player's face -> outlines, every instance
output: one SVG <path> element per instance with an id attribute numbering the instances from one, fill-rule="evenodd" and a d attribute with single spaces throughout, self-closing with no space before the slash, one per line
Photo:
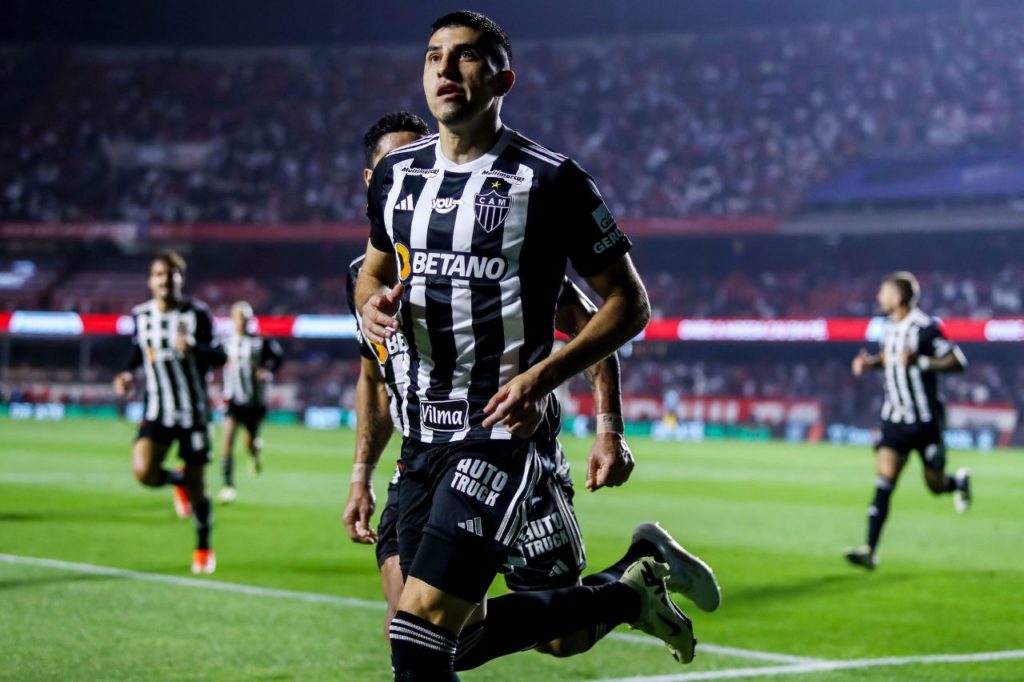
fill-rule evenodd
<path id="1" fill-rule="evenodd" d="M 242 310 L 236 310 L 232 312 L 232 319 L 235 325 L 236 333 L 240 334 L 244 334 L 246 331 L 248 320 L 248 316 Z"/>
<path id="2" fill-rule="evenodd" d="M 500 71 L 487 57 L 479 46 L 483 33 L 468 27 L 455 26 L 441 29 L 432 35 L 429 41 L 424 63 L 423 82 L 428 107 L 439 123 L 450 129 L 469 127 L 486 112 L 497 113 L 501 99 L 512 86 L 515 77 L 510 70 Z"/>
<path id="3" fill-rule="evenodd" d="M 150 266 L 148 285 L 152 295 L 156 299 L 166 302 L 174 302 L 180 300 L 183 283 L 183 276 L 179 271 L 171 268 L 162 260 L 154 260 Z"/>
<path id="4" fill-rule="evenodd" d="M 901 302 L 900 292 L 895 285 L 889 282 L 885 282 L 880 287 L 877 296 L 877 301 L 882 312 L 887 315 L 891 314 L 897 310 L 900 306 Z"/>
<path id="5" fill-rule="evenodd" d="M 404 146 L 413 142 L 419 138 L 419 134 L 411 131 L 399 131 L 386 134 L 380 138 L 376 151 L 371 160 L 372 167 L 364 169 L 364 181 L 368 187 L 372 177 L 373 170 L 379 162 L 381 158 L 395 149 Z"/>

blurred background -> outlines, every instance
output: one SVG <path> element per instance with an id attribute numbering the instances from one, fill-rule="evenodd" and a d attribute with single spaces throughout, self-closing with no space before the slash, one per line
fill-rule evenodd
<path id="1" fill-rule="evenodd" d="M 650 294 L 655 318 L 646 334 L 623 351 L 623 387 L 631 434 L 686 440 L 732 438 L 869 443 L 882 398 L 877 376 L 855 381 L 848 368 L 854 354 L 877 339 L 876 286 L 891 270 L 911 269 L 922 283 L 921 309 L 940 318 L 971 361 L 966 373 L 944 379 L 952 447 L 985 449 L 1024 443 L 1018 416 L 1024 400 L 1024 308 L 1024 5 L 993 0 L 652 3 L 640 13 L 633 2 L 613 0 L 598 14 L 586 2 L 523 2 L 472 4 L 503 24 L 512 37 L 518 81 L 503 110 L 506 124 L 579 161 L 595 178 L 624 230 L 635 242 L 633 256 Z M 383 113 L 407 108 L 428 118 L 420 85 L 421 55 L 430 21 L 452 6 L 309 0 L 300 4 L 251 0 L 243 13 L 225 2 L 17 1 L 0 6 L 0 411 L 19 419 L 116 418 L 139 408 L 117 399 L 109 382 L 130 351 L 131 306 L 148 298 L 146 271 L 152 254 L 173 247 L 189 261 L 186 290 L 224 317 L 236 299 L 252 302 L 264 334 L 279 338 L 289 356 L 270 393 L 273 420 L 332 429 L 350 422 L 359 359 L 345 293 L 347 265 L 365 246 L 362 132 Z M 585 433 L 591 408 L 586 385 L 576 380 L 563 397 L 571 428 Z"/>

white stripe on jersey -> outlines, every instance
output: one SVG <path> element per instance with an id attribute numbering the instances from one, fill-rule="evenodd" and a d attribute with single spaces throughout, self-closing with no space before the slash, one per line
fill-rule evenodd
<path id="1" fill-rule="evenodd" d="M 909 424 L 917 422 L 913 409 L 913 401 L 908 380 L 905 371 L 901 371 L 902 354 L 907 347 L 907 341 L 910 325 L 900 325 L 893 337 L 896 350 L 893 357 L 894 371 L 899 398 L 900 407 L 902 412 L 902 420 Z"/>
<path id="2" fill-rule="evenodd" d="M 932 415 L 928 405 L 927 396 L 923 382 L 920 367 L 909 367 L 908 373 L 914 390 L 913 391 L 918 412 L 922 421 L 927 422 L 932 421 Z"/>
<path id="3" fill-rule="evenodd" d="M 166 426 L 173 426 L 175 422 L 175 414 L 174 397 L 169 374 L 166 369 L 166 364 L 156 356 L 164 351 L 163 315 L 159 310 L 154 299 L 151 303 L 149 320 L 150 326 L 150 338 L 152 353 L 148 355 L 155 367 L 160 387 L 163 414 L 162 423 Z M 171 337 L 169 327 L 166 336 L 169 345 Z"/>
<path id="4" fill-rule="evenodd" d="M 151 318 L 140 315 L 137 318 L 139 325 L 137 341 L 143 354 L 143 365 L 146 381 L 147 398 L 146 403 L 146 421 L 154 421 L 160 413 L 159 397 L 160 385 L 153 364 L 150 360 L 149 338 Z"/>
<path id="5" fill-rule="evenodd" d="M 180 413 L 183 428 L 189 428 L 193 426 L 192 415 L 193 411 L 190 396 L 190 387 L 180 362 L 175 360 L 170 363 L 177 384 Z M 175 310 L 170 313 L 169 318 L 168 333 L 173 354 L 179 353 L 173 346 L 176 341 L 183 322 L 179 311 Z"/>
<path id="6" fill-rule="evenodd" d="M 534 149 L 524 146 L 516 144 L 512 144 L 513 147 L 529 155 L 554 166 L 558 166 L 562 163 L 543 155 Z"/>
<path id="7" fill-rule="evenodd" d="M 467 399 L 472 369 L 476 361 L 473 322 L 472 286 L 467 282 L 452 281 L 451 301 L 456 360 L 449 399 Z M 471 253 L 476 220 L 474 201 L 463 200 L 458 207 L 454 225 L 452 251 Z M 487 177 L 483 175 L 473 175 L 466 181 L 461 197 L 474 197 L 480 192 Z M 469 432 L 468 428 L 451 435 L 453 441 L 463 440 Z"/>
<path id="8" fill-rule="evenodd" d="M 433 201 L 437 196 L 444 179 L 443 173 L 439 173 L 427 179 L 419 196 L 413 217 L 409 249 L 426 249 L 428 231 Z M 431 360 L 432 350 L 428 331 L 425 325 L 414 325 L 414 338 L 418 356 L 417 389 L 421 405 L 426 396 L 426 392 L 430 385 L 430 374 L 435 365 Z M 413 318 L 422 320 L 427 318 L 426 309 L 426 278 L 420 274 L 412 277 L 409 283 L 409 301 Z M 421 441 L 427 443 L 433 442 L 433 430 L 423 425 L 421 417 L 420 425 Z M 405 181 L 397 167 L 395 173 L 395 185 L 401 185 Z"/>
<path id="9" fill-rule="evenodd" d="M 521 518 L 525 513 L 526 506 L 531 495 L 537 478 L 537 468 L 540 464 L 537 460 L 536 445 L 531 442 L 528 447 L 519 486 L 510 501 L 500 525 L 495 535 L 495 539 L 501 544 L 510 545 L 516 541 L 522 528 Z"/>
<path id="10" fill-rule="evenodd" d="M 503 385 L 520 373 L 520 350 L 525 342 L 525 332 L 522 305 L 522 288 L 518 270 L 510 270 L 505 279 L 500 282 L 503 330 L 505 350 L 501 357 L 499 369 L 499 385 Z M 510 196 L 514 196 L 506 223 L 512 226 L 525 226 L 529 207 L 530 191 L 533 179 L 533 170 L 526 165 L 520 164 L 516 173 L 527 180 L 521 185 L 510 188 Z M 503 230 L 502 253 L 510 264 L 518 264 L 526 230 L 519 228 Z M 492 428 L 491 437 L 495 439 L 510 439 L 511 435 L 500 422 Z"/>

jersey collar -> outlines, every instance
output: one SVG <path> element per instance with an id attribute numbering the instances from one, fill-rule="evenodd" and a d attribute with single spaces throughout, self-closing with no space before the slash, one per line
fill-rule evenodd
<path id="1" fill-rule="evenodd" d="M 446 171 L 459 172 L 470 172 L 490 167 L 504 151 L 511 141 L 515 133 L 505 125 L 495 145 L 490 150 L 480 157 L 464 164 L 457 164 L 445 157 L 442 151 L 439 136 L 435 145 L 436 167 Z"/>

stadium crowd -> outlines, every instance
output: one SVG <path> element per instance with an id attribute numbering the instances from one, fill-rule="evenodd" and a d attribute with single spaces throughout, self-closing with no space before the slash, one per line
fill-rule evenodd
<path id="1" fill-rule="evenodd" d="M 758 29 L 727 33 L 524 43 L 518 49 L 519 82 L 506 116 L 510 124 L 576 157 L 598 180 L 614 213 L 623 217 L 677 217 L 699 215 L 778 214 L 797 205 L 803 192 L 861 155 L 878 149 L 1020 147 L 1024 136 L 1024 8 L 913 15 L 904 18 Z M 17 115 L 0 129 L 0 220 L 45 222 L 103 220 L 260 223 L 361 220 L 366 199 L 357 172 L 364 165 L 359 144 L 364 128 L 381 113 L 401 108 L 423 110 L 418 73 L 419 45 L 404 49 L 345 48 L 215 52 L 168 50 L 76 50 L 46 68 L 9 54 L 0 85 Z M 31 69 L 41 72 L 30 90 L 17 87 Z"/>

